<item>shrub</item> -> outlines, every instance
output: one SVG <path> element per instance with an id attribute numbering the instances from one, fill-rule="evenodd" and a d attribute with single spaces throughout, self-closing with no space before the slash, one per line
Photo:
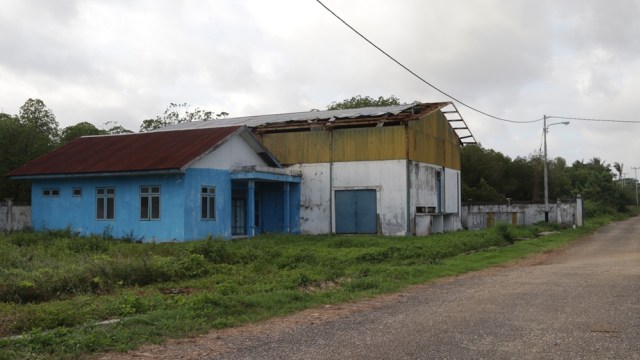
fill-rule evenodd
<path id="1" fill-rule="evenodd" d="M 494 229 L 499 238 L 511 244 L 515 243 L 516 240 L 511 228 L 511 225 L 504 223 L 497 223 Z"/>
<path id="2" fill-rule="evenodd" d="M 231 264 L 235 263 L 237 259 L 234 259 L 234 255 L 228 248 L 225 240 L 214 239 L 210 237 L 208 239 L 195 242 L 191 250 L 191 254 L 197 254 L 203 256 L 207 260 L 213 263 L 220 264 L 226 263 L 227 264 Z"/>
<path id="3" fill-rule="evenodd" d="M 177 271 L 176 276 L 182 279 L 191 278 L 196 278 L 205 276 L 210 273 L 207 261 L 203 255 L 199 254 L 189 254 L 188 256 L 178 261 L 177 266 Z"/>
<path id="4" fill-rule="evenodd" d="M 10 234 L 8 238 L 10 243 L 16 246 L 21 247 L 26 247 L 33 246 L 38 244 L 42 241 L 43 237 L 41 234 L 34 232 L 19 232 Z"/>
<path id="5" fill-rule="evenodd" d="M 110 247 L 110 242 L 106 240 L 101 237 L 95 236 L 89 236 L 87 237 L 75 237 L 67 239 L 67 246 L 72 252 L 79 253 L 105 253 L 109 251 Z"/>

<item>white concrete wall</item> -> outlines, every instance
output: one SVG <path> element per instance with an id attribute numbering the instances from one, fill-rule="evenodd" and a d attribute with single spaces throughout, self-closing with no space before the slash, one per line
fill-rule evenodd
<path id="1" fill-rule="evenodd" d="M 375 189 L 377 210 L 382 235 L 405 235 L 409 234 L 426 235 L 434 232 L 453 231 L 463 228 L 459 217 L 460 201 L 460 171 L 409 161 L 409 173 L 407 177 L 407 160 L 387 160 L 385 161 L 362 161 L 348 162 L 293 165 L 289 168 L 302 172 L 300 215 L 301 232 L 305 234 L 324 234 L 335 231 L 334 191 L 340 190 Z M 436 176 L 437 171 L 442 172 L 442 207 L 449 213 L 441 214 L 416 214 L 416 206 L 437 207 Z M 407 181 L 411 189 L 407 193 Z"/>
<path id="2" fill-rule="evenodd" d="M 459 213 L 460 205 L 460 190 L 459 171 L 421 163 L 409 162 L 409 171 L 407 175 L 407 160 L 389 160 L 385 161 L 367 161 L 309 164 L 300 164 L 289 167 L 302 173 L 301 194 L 301 232 L 308 234 L 319 234 L 335 232 L 335 227 L 334 194 L 338 190 L 375 189 L 380 229 L 383 235 L 404 235 L 411 234 L 426 235 L 435 231 L 453 231 L 461 228 Z M 448 213 L 444 215 L 439 214 L 435 227 L 433 216 L 428 214 L 416 214 L 416 206 L 437 207 L 436 176 L 437 171 L 442 172 L 442 206 Z M 410 187 L 407 192 L 407 181 Z"/>
<path id="3" fill-rule="evenodd" d="M 10 232 L 11 231 L 18 231 L 31 228 L 31 206 L 17 206 L 8 201 L 0 201 L 0 231 Z"/>
<path id="4" fill-rule="evenodd" d="M 194 162 L 191 166 L 193 168 L 231 169 L 231 168 L 245 166 L 263 166 L 267 165 L 246 142 L 237 133 L 213 151 Z"/>
<path id="5" fill-rule="evenodd" d="M 462 228 L 459 213 L 460 205 L 460 172 L 456 170 L 450 169 L 428 164 L 415 162 L 410 162 L 410 217 L 411 233 L 422 236 L 437 232 L 455 231 Z M 437 212 L 437 201 L 436 176 L 437 172 L 441 172 L 442 209 L 440 209 L 441 213 L 424 215 L 416 212 L 416 207 L 435 207 Z"/>
<path id="6" fill-rule="evenodd" d="M 375 161 L 341 162 L 333 164 L 333 179 L 332 184 L 333 190 L 364 189 L 377 189 L 377 212 L 379 216 L 382 235 L 406 235 L 408 230 L 407 225 L 407 165 L 406 160 L 388 160 L 386 161 Z M 335 218 L 332 224 L 335 232 Z"/>
<path id="7" fill-rule="evenodd" d="M 448 214 L 455 214 L 459 213 L 460 205 L 460 194 L 461 188 L 460 175 L 460 171 L 447 168 L 444 168 L 443 179 L 444 188 L 443 201 L 443 213 Z"/>
<path id="8" fill-rule="evenodd" d="M 545 220 L 544 204 L 513 204 L 509 205 L 471 205 L 462 207 L 462 222 L 467 230 L 474 230 L 486 228 L 492 223 L 494 225 L 500 222 L 513 223 L 515 219 L 515 225 L 525 225 L 534 224 Z M 555 223 L 559 223 L 565 226 L 570 226 L 576 224 L 581 227 L 581 223 L 577 220 L 581 219 L 582 209 L 574 202 L 572 203 L 551 203 L 549 210 L 549 222 Z"/>
<path id="9" fill-rule="evenodd" d="M 330 179 L 329 174 L 331 166 L 327 163 L 321 163 L 317 164 L 300 164 L 289 167 L 302 173 L 301 186 L 301 198 L 300 219 L 301 233 L 306 234 L 326 234 L 331 232 L 331 202 Z"/>
<path id="10" fill-rule="evenodd" d="M 379 216 L 382 233 L 386 235 L 405 235 L 407 231 L 407 222 L 406 161 L 402 160 L 382 161 L 341 162 L 337 163 L 300 164 L 289 167 L 302 173 L 301 194 L 301 232 L 309 234 L 319 234 L 335 232 L 335 211 L 331 211 L 334 205 L 334 190 L 376 189 L 377 198 L 377 212 Z"/>
<path id="11" fill-rule="evenodd" d="M 436 173 L 442 169 L 441 167 L 415 162 L 410 162 L 410 184 L 411 188 L 410 195 L 410 207 L 412 210 L 412 215 L 415 214 L 416 207 L 420 206 L 431 207 L 437 207 Z"/>

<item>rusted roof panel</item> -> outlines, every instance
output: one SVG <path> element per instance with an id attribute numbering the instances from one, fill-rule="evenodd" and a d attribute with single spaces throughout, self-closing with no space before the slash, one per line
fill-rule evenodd
<path id="1" fill-rule="evenodd" d="M 118 135 L 82 137 L 40 157 L 7 174 L 12 177 L 22 177 L 56 175 L 128 172 L 139 172 L 179 170 L 184 166 L 216 147 L 242 127 L 238 126 L 193 130 L 154 132 Z"/>

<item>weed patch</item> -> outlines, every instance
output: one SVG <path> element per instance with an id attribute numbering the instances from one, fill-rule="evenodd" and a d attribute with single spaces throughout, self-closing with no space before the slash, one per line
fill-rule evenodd
<path id="1" fill-rule="evenodd" d="M 41 233 L 27 232 L 0 235 L 0 339 L 0 351 L 3 359 L 40 358 L 75 358 L 102 351 L 124 351 L 146 343 L 160 342 L 167 337 L 191 336 L 215 328 L 220 328 L 282 315 L 306 308 L 376 295 L 433 279 L 479 269 L 559 246 L 613 219 L 589 219 L 585 228 L 564 230 L 554 235 L 536 238 L 538 232 L 553 230 L 546 223 L 524 228 L 502 225 L 487 230 L 441 234 L 427 237 L 331 236 L 264 235 L 253 239 L 226 241 L 212 238 L 188 243 L 158 244 L 139 244 L 132 239 L 116 240 L 108 230 L 102 236 L 82 237 L 68 230 Z M 113 319 L 121 321 L 102 325 L 96 323 Z M 11 340 L 6 337 L 21 334 L 25 337 Z"/>

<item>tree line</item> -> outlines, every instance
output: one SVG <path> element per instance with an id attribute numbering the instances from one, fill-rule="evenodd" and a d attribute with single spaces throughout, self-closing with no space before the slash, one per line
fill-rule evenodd
<path id="1" fill-rule="evenodd" d="M 61 129 L 54 114 L 41 99 L 35 99 L 29 98 L 19 109 L 18 114 L 13 115 L 0 112 L 0 200 L 7 198 L 13 199 L 18 203 L 30 203 L 30 182 L 25 180 L 17 181 L 8 179 L 5 174 L 38 157 L 81 136 L 120 134 L 134 132 L 111 120 L 99 128 L 88 122 L 81 122 Z M 143 120 L 139 130 L 143 132 L 178 123 L 194 121 L 204 121 L 227 116 L 226 112 L 215 113 L 198 108 L 192 109 L 187 103 L 171 103 L 163 113 L 152 119 Z"/>
<path id="2" fill-rule="evenodd" d="M 517 157 L 513 159 L 492 149 L 486 149 L 479 145 L 467 145 L 462 150 L 461 158 L 462 196 L 463 202 L 490 203 L 500 203 L 505 201 L 544 203 L 544 159 L 542 154 L 534 154 L 527 157 Z M 580 194 L 585 200 L 586 210 L 592 214 L 626 210 L 626 206 L 636 203 L 635 191 L 636 180 L 632 178 L 623 178 L 622 164 L 616 162 L 613 166 L 596 157 L 587 161 L 579 160 L 570 165 L 561 156 L 548 161 L 548 182 L 549 200 L 552 204 L 558 199 L 573 199 Z"/>
<path id="3" fill-rule="evenodd" d="M 116 122 L 111 121 L 106 123 L 100 128 L 88 122 L 83 122 L 61 129 L 54 114 L 41 99 L 35 99 L 29 98 L 19 109 L 18 114 L 13 115 L 0 112 L 0 200 L 10 198 L 19 203 L 30 203 L 31 196 L 30 187 L 30 182 L 25 180 L 10 180 L 4 175 L 33 159 L 46 153 L 75 139 L 83 136 L 134 133 Z M 193 108 L 187 103 L 170 103 L 163 113 L 153 118 L 143 120 L 138 132 L 145 132 L 175 124 L 196 121 L 207 121 L 223 118 L 229 115 L 226 111 L 215 112 L 199 108 Z M 392 95 L 388 98 L 380 97 L 376 99 L 359 95 L 339 102 L 334 102 L 326 107 L 330 110 L 369 106 L 378 106 L 399 105 L 399 99 Z"/>
<path id="4" fill-rule="evenodd" d="M 28 181 L 10 181 L 3 175 L 25 163 L 81 136 L 129 133 L 133 132 L 114 122 L 105 123 L 101 129 L 88 122 L 83 122 L 61 129 L 52 111 L 39 99 L 28 99 L 15 115 L 0 113 L 0 199 L 11 198 L 20 203 L 30 203 L 30 185 Z M 468 145 L 462 148 L 461 156 L 462 170 L 462 202 L 506 202 L 508 198 L 512 201 L 540 203 L 544 201 L 543 172 L 543 157 L 538 154 L 513 159 L 492 149 L 486 149 L 479 145 Z M 623 178 L 623 165 L 619 163 L 608 164 L 596 157 L 586 161 L 577 161 L 570 165 L 563 158 L 559 157 L 548 161 L 549 198 L 551 202 L 560 199 L 574 198 L 578 195 L 584 196 L 588 211 L 623 211 L 626 205 L 635 203 L 635 179 Z M 226 112 L 217 113 L 199 108 L 192 109 L 187 103 L 170 103 L 166 110 L 155 118 L 143 120 L 139 132 L 149 131 L 166 126 L 185 122 L 213 120 L 228 116 Z M 386 106 L 402 104 L 396 96 L 374 98 L 358 95 L 339 102 L 333 102 L 327 106 L 328 110 L 345 109 L 374 106 Z"/>

